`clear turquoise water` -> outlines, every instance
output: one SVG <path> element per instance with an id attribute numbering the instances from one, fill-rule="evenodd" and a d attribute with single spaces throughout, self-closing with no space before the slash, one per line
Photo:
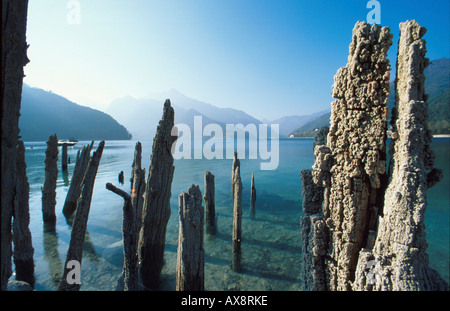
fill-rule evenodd
<path id="1" fill-rule="evenodd" d="M 171 202 L 172 213 L 167 228 L 165 263 L 162 273 L 162 290 L 175 290 L 176 253 L 178 232 L 178 195 L 192 184 L 197 184 L 204 189 L 204 172 L 209 169 L 215 176 L 216 188 L 216 212 L 218 216 L 218 233 L 215 238 L 205 235 L 205 289 L 213 290 L 299 290 L 300 254 L 300 238 L 299 219 L 301 215 L 301 184 L 299 176 L 301 169 L 309 168 L 313 165 L 312 139 L 281 139 L 280 144 L 280 159 L 278 169 L 273 171 L 260 171 L 259 160 L 241 160 L 241 174 L 243 185 L 242 259 L 243 272 L 239 274 L 231 271 L 231 240 L 232 224 L 231 173 L 232 160 L 176 160 Z M 122 270 L 122 250 L 120 242 L 122 238 L 122 199 L 104 188 L 106 183 L 110 182 L 129 192 L 129 181 L 134 152 L 135 141 L 107 141 L 104 150 L 95 184 L 88 224 L 82 264 L 82 290 L 114 290 Z M 41 208 L 41 187 L 44 182 L 44 161 L 46 144 L 42 142 L 26 142 L 27 175 L 30 185 L 30 211 L 35 263 L 36 290 L 55 290 L 61 278 L 70 236 L 70 228 L 62 214 L 62 209 L 72 173 L 77 150 L 90 142 L 80 142 L 68 151 L 73 163 L 69 164 L 69 176 L 62 176 L 60 169 L 57 187 L 57 225 L 55 234 L 44 233 Z M 432 144 L 437 155 L 436 166 L 444 169 L 445 179 L 428 192 L 428 208 L 426 216 L 426 227 L 429 245 L 430 265 L 448 280 L 449 276 L 449 201 L 450 169 L 449 160 L 450 138 L 436 138 Z M 249 216 L 250 196 L 250 179 L 254 171 L 257 192 L 256 209 L 256 220 L 251 220 Z M 143 167 L 148 171 L 152 141 L 143 141 Z M 122 186 L 118 184 L 118 173 L 124 171 L 126 183 Z"/>

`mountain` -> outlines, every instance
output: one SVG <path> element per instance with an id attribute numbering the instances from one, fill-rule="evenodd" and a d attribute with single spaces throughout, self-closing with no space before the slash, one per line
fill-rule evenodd
<path id="1" fill-rule="evenodd" d="M 425 91 L 429 96 L 427 101 L 428 105 L 428 112 L 429 116 L 428 125 L 433 134 L 450 134 L 450 58 L 443 58 L 432 61 L 425 70 Z M 395 84 L 393 80 L 390 86 L 390 94 L 388 104 L 388 106 L 391 110 L 395 104 Z"/>
<path id="2" fill-rule="evenodd" d="M 425 70 L 425 90 L 429 97 L 427 101 L 428 103 L 428 108 L 429 120 L 428 125 L 434 134 L 450 134 L 450 58 L 442 58 L 432 61 L 430 64 Z M 325 126 L 329 126 L 330 114 L 327 114 L 292 131 L 291 134 L 297 137 L 311 136 L 315 130 Z M 390 94 L 388 102 L 388 106 L 391 110 L 395 104 L 395 83 L 391 81 Z M 388 121 L 388 123 L 392 114 L 391 112 Z"/>
<path id="3" fill-rule="evenodd" d="M 425 89 L 429 96 L 428 101 L 429 108 L 428 112 L 429 116 L 429 120 L 428 124 L 433 134 L 450 134 L 450 58 L 442 58 L 432 62 L 425 70 L 426 81 L 425 84 Z"/>
<path id="4" fill-rule="evenodd" d="M 131 139 L 131 136 L 127 129 L 106 113 L 90 108 L 78 105 L 61 96 L 55 94 L 38 88 L 32 88 L 24 83 L 22 93 L 21 116 L 19 121 L 20 133 L 24 141 L 45 141 L 51 134 L 57 134 L 58 139 L 67 139 L 71 137 L 77 138 L 80 140 L 124 140 Z"/>
<path id="5" fill-rule="evenodd" d="M 164 101 L 169 98 L 175 111 L 175 123 L 182 123 L 188 125 L 192 130 L 195 116 L 202 116 L 203 126 L 213 123 L 218 124 L 225 130 L 225 124 L 234 124 L 241 123 L 244 125 L 251 124 L 259 124 L 262 122 L 242 111 L 230 108 L 222 108 L 190 98 L 173 89 L 167 92 L 151 93 L 145 97 L 137 99 L 129 96 L 112 101 L 105 111 L 121 123 L 125 125 L 132 134 L 134 138 L 144 140 L 152 140 L 156 131 L 157 126 L 162 114 Z"/>
<path id="6" fill-rule="evenodd" d="M 325 114 L 329 113 L 329 109 L 324 111 L 322 111 L 309 115 L 301 115 L 287 116 L 271 121 L 265 120 L 264 124 L 265 123 L 270 124 L 279 124 L 279 133 L 280 137 L 288 137 L 292 132 L 306 124 L 317 119 L 319 117 Z"/>
<path id="7" fill-rule="evenodd" d="M 296 137 L 314 137 L 314 133 L 316 130 L 321 128 L 325 126 L 329 126 L 330 120 L 331 112 L 322 115 L 318 118 L 309 122 L 298 128 L 290 133 Z"/>

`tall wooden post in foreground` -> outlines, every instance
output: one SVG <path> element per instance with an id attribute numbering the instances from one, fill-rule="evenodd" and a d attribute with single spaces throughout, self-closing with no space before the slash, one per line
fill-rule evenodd
<path id="1" fill-rule="evenodd" d="M 209 171 L 205 171 L 205 191 L 204 198 L 205 202 L 206 226 L 206 230 L 208 234 L 214 235 L 216 234 L 215 211 L 215 184 L 214 180 L 215 176 Z"/>
<path id="2" fill-rule="evenodd" d="M 33 257 L 34 251 L 32 244 L 32 236 L 29 227 L 30 220 L 29 205 L 29 185 L 26 173 L 25 150 L 24 143 L 20 140 L 17 147 L 17 172 L 16 193 L 16 197 L 14 201 L 13 229 L 14 247 L 14 260 L 16 276 L 16 280 L 24 281 L 28 283 L 33 287 L 35 282 Z"/>
<path id="3" fill-rule="evenodd" d="M 81 266 L 83 247 L 91 202 L 94 184 L 104 147 L 105 143 L 103 140 L 99 145 L 97 150 L 94 153 L 89 163 L 83 182 L 82 191 L 80 199 L 78 200 L 75 217 L 72 228 L 70 243 L 66 258 L 63 277 L 58 290 L 65 291 L 79 291 L 81 284 L 70 282 L 68 282 L 68 275 L 72 268 L 70 263 L 74 261 L 78 262 L 78 265 Z"/>
<path id="4" fill-rule="evenodd" d="M 58 171 L 57 165 L 58 155 L 58 145 L 57 147 L 58 140 L 56 134 L 49 136 L 47 141 L 47 145 L 45 163 L 45 177 L 44 186 L 42 189 L 42 209 L 44 225 L 47 231 L 54 231 L 56 223 L 56 216 L 55 212 L 56 202 L 56 191 Z"/>
<path id="5" fill-rule="evenodd" d="M 2 76 L 1 83 L 2 87 L 1 94 L 2 98 L 1 123 L 1 164 L 1 224 L 0 228 L 1 256 L 1 277 L 0 284 L 1 290 L 6 290 L 8 280 L 12 273 L 11 257 L 12 253 L 11 234 L 11 222 L 13 214 L 13 209 L 15 197 L 16 179 L 16 163 L 17 147 L 19 136 L 19 121 L 23 80 L 24 72 L 23 68 L 29 61 L 26 54 L 27 50 L 26 35 L 27 8 L 28 4 L 28 0 L 2 0 Z"/>
<path id="6" fill-rule="evenodd" d="M 160 276 L 163 265 L 166 231 L 167 224 L 171 214 L 170 205 L 171 189 L 174 171 L 175 167 L 173 165 L 174 160 L 171 151 L 171 147 L 174 140 L 172 136 L 172 129 L 174 125 L 174 111 L 169 100 L 165 101 L 162 119 L 160 122 L 154 139 L 147 185 L 144 197 L 143 212 L 143 221 L 139 239 L 139 264 L 140 273 L 143 284 L 146 288 L 153 289 L 158 288 Z"/>
<path id="7" fill-rule="evenodd" d="M 183 192 L 179 197 L 179 231 L 176 274 L 176 291 L 204 291 L 204 250 L 203 243 L 204 233 L 203 229 L 204 219 L 204 212 L 202 204 L 202 195 L 198 185 L 193 185 L 189 188 L 188 193 Z"/>
<path id="8" fill-rule="evenodd" d="M 233 221 L 232 244 L 232 269 L 237 272 L 242 272 L 241 263 L 241 233 L 242 211 L 242 184 L 240 174 L 240 167 L 241 166 L 237 165 L 234 171 L 234 178 L 233 182 L 234 186 L 234 197 Z"/>

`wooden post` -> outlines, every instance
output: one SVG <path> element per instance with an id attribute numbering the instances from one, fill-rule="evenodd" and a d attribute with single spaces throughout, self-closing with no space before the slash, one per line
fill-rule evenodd
<path id="1" fill-rule="evenodd" d="M 215 177 L 210 171 L 206 171 L 205 176 L 205 195 L 204 195 L 206 215 L 206 230 L 208 234 L 215 235 L 217 230 L 216 231 L 215 214 L 215 183 L 214 181 Z"/>
<path id="2" fill-rule="evenodd" d="M 153 289 L 158 288 L 159 284 L 160 275 L 163 265 L 166 231 L 167 224 L 171 213 L 170 205 L 171 189 L 174 171 L 173 158 L 171 151 L 171 147 L 174 139 L 171 135 L 174 124 L 174 111 L 169 100 L 165 101 L 162 119 L 160 122 L 154 139 L 150 165 L 144 198 L 143 211 L 143 221 L 139 241 L 139 264 L 140 274 L 143 284 L 146 288 Z"/>
<path id="3" fill-rule="evenodd" d="M 25 150 L 24 143 L 20 140 L 17 147 L 17 175 L 16 194 L 14 204 L 13 228 L 14 248 L 14 260 L 16 276 L 16 280 L 24 281 L 28 283 L 33 287 L 35 282 L 33 257 L 34 251 L 32 244 L 32 237 L 29 228 L 30 219 L 29 208 L 29 185 L 26 173 Z"/>
<path id="4" fill-rule="evenodd" d="M 234 157 L 232 167 L 232 189 L 231 187 L 232 197 L 234 201 L 235 186 L 234 184 L 235 176 L 235 170 L 237 166 L 240 166 L 240 160 L 238 158 L 238 154 L 236 150 L 234 153 Z"/>
<path id="5" fill-rule="evenodd" d="M 106 188 L 122 197 L 124 199 L 123 212 L 123 245 L 124 261 L 123 266 L 124 288 L 125 291 L 135 291 L 139 290 L 138 275 L 137 241 L 138 235 L 135 225 L 135 214 L 131 203 L 133 198 L 129 194 L 109 183 L 106 183 Z"/>
<path id="6" fill-rule="evenodd" d="M 254 180 L 254 175 L 252 171 L 251 188 L 251 205 L 250 210 L 251 218 L 254 219 L 255 219 L 255 208 L 256 194 L 256 190 Z"/>
<path id="7" fill-rule="evenodd" d="M 77 201 L 81 194 L 81 190 L 83 180 L 89 163 L 90 155 L 94 142 L 93 140 L 89 146 L 83 146 L 82 151 L 77 153 L 77 157 L 75 166 L 67 195 L 65 201 L 63 208 L 63 213 L 67 220 L 70 218 L 75 211 L 77 205 Z"/>
<path id="8" fill-rule="evenodd" d="M 176 291 L 204 291 L 204 251 L 203 242 L 204 234 L 203 230 L 204 218 L 204 212 L 202 204 L 202 195 L 198 185 L 193 185 L 189 188 L 188 193 L 183 192 L 179 197 L 179 232 L 177 258 L 176 277 Z"/>
<path id="9" fill-rule="evenodd" d="M 11 234 L 11 223 L 14 205 L 16 184 L 16 161 L 17 147 L 19 135 L 19 123 L 22 89 L 24 73 L 23 67 L 29 62 L 27 56 L 26 29 L 28 0 L 2 0 L 2 59 L 1 98 L 2 102 L 1 115 L 1 148 L 2 152 L 1 159 L 1 203 L 0 232 L 1 254 L 0 267 L 1 273 L 0 290 L 6 290 L 8 280 L 12 273 L 11 257 L 12 253 Z"/>
<path id="10" fill-rule="evenodd" d="M 81 268 L 83 248 L 87 224 L 95 180 L 105 143 L 104 141 L 101 141 L 97 149 L 90 160 L 88 166 L 83 183 L 81 196 L 77 204 L 75 217 L 72 228 L 70 242 L 65 264 L 63 277 L 58 290 L 65 291 L 79 291 L 81 284 L 75 283 L 70 285 L 67 281 L 68 274 L 70 271 L 70 264 L 68 268 L 68 263 L 73 260 L 77 261 Z"/>
<path id="11" fill-rule="evenodd" d="M 234 172 L 234 198 L 233 221 L 232 244 L 232 269 L 236 272 L 242 272 L 241 261 L 241 232 L 242 210 L 242 186 L 240 174 L 240 167 L 238 164 Z"/>
<path id="12" fill-rule="evenodd" d="M 141 228 L 142 222 L 142 214 L 144 199 L 143 194 L 144 196 L 146 186 L 145 179 L 145 169 L 141 169 L 142 150 L 142 146 L 140 142 L 136 142 L 135 153 L 133 164 L 131 183 L 131 202 L 135 215 L 135 224 L 136 232 L 139 233 Z"/>
<path id="13" fill-rule="evenodd" d="M 65 171 L 68 169 L 68 153 L 67 149 L 68 147 L 66 143 L 62 144 L 62 170 Z"/>
<path id="14" fill-rule="evenodd" d="M 119 184 L 123 185 L 124 183 L 124 173 L 125 172 L 121 171 L 118 176 L 118 180 Z"/>
<path id="15" fill-rule="evenodd" d="M 44 186 L 42 189 L 42 208 L 44 225 L 46 230 L 51 231 L 55 231 L 56 219 L 55 209 L 56 203 L 56 191 L 58 170 L 57 166 L 58 154 L 58 145 L 57 147 L 58 140 L 56 134 L 49 136 L 47 141 L 47 145 L 45 163 L 45 177 Z"/>

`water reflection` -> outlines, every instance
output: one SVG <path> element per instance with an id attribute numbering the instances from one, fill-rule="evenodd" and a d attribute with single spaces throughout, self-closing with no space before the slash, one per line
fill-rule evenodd
<path id="1" fill-rule="evenodd" d="M 58 234 L 54 231 L 46 231 L 44 227 L 43 239 L 44 253 L 44 258 L 48 263 L 50 274 L 50 280 L 52 281 L 52 285 L 56 288 L 58 288 L 60 282 L 63 275 L 63 264 L 60 258 L 58 247 Z"/>

